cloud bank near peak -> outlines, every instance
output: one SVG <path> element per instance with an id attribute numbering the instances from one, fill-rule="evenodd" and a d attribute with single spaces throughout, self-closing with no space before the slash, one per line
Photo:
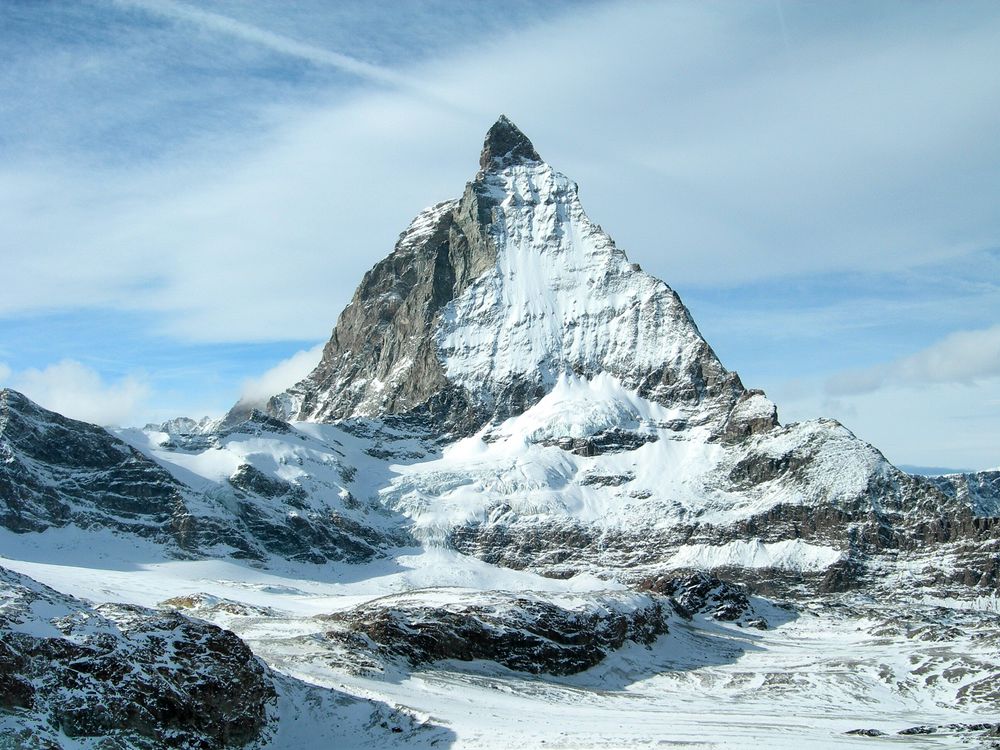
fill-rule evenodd
<path id="1" fill-rule="evenodd" d="M 874 392 L 885 387 L 902 386 L 927 386 L 937 384 L 972 384 L 979 380 L 1000 377 L 1000 324 L 982 330 L 958 331 L 911 355 L 868 368 L 841 373 L 828 379 L 825 386 L 826 392 L 833 396 L 847 396 Z"/>
<path id="2" fill-rule="evenodd" d="M 22 393 L 43 407 L 71 418 L 99 425 L 124 425 L 133 424 L 137 416 L 146 410 L 151 391 L 142 374 L 131 374 L 109 381 L 94 369 L 76 360 L 66 359 L 41 369 L 31 368 L 16 372 L 0 363 L 0 382 Z"/>
<path id="3" fill-rule="evenodd" d="M 319 363 L 325 343 L 321 343 L 307 350 L 301 350 L 256 377 L 246 379 L 243 384 L 239 401 L 244 404 L 263 404 L 272 396 L 280 393 L 305 378 Z"/>

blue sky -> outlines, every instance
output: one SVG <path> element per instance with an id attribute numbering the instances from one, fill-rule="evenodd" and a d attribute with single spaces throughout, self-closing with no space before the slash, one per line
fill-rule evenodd
<path id="1" fill-rule="evenodd" d="M 636 261 L 677 289 L 726 365 L 776 400 L 783 421 L 835 416 L 897 463 L 974 468 L 1000 465 L 1000 7 L 995 3 L 693 3 L 549 3 L 381 2 L 31 2 L 0 4 L 0 211 L 4 293 L 0 298 L 0 379 L 53 408 L 102 423 L 133 423 L 223 411 L 244 392 L 276 387 L 308 366 L 364 271 L 390 250 L 396 236 L 421 207 L 457 195 L 475 170 L 483 133 L 502 111 L 527 132 L 544 158 L 579 182 L 586 209 Z"/>

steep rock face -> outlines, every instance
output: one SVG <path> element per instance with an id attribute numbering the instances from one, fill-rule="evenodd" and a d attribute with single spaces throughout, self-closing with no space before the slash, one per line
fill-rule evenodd
<path id="1" fill-rule="evenodd" d="M 517 164 L 541 162 L 541 158 L 530 141 L 520 129 L 505 115 L 501 115 L 491 128 L 487 132 L 480 158 L 480 171 L 485 172 L 500 169 Z"/>
<path id="2" fill-rule="evenodd" d="M 937 487 L 944 493 L 968 504 L 976 516 L 1000 517 L 1000 469 L 980 472 L 948 475 L 936 477 L 928 477 L 924 481 Z"/>
<path id="3" fill-rule="evenodd" d="M 584 213 L 575 184 L 543 162 L 524 134 L 503 116 L 487 133 L 478 173 L 458 200 L 424 210 L 401 236 L 393 253 L 370 270 L 338 322 L 317 369 L 302 382 L 269 401 L 269 412 L 284 419 L 331 421 L 351 417 L 402 414 L 432 416 L 442 430 L 463 433 L 523 412 L 550 391 L 562 374 L 592 377 L 607 372 L 643 395 L 662 404 L 691 406 L 693 418 L 716 421 L 719 434 L 734 440 L 776 425 L 775 409 L 758 393 L 747 393 L 735 373 L 728 372 L 699 333 L 683 303 L 666 284 L 640 271 Z"/>
<path id="4" fill-rule="evenodd" d="M 122 430 L 120 438 L 97 426 L 64 417 L 39 406 L 15 391 L 0 391 L 0 527 L 22 534 L 70 526 L 108 530 L 141 537 L 163 545 L 166 552 L 179 556 L 221 555 L 260 560 L 273 556 L 319 564 L 332 560 L 367 561 L 384 553 L 384 549 L 409 543 L 404 526 L 377 504 L 356 501 L 348 489 L 355 467 L 342 464 L 343 453 L 324 441 L 295 432 L 288 424 L 254 411 L 243 422 L 221 431 L 196 424 L 194 433 Z M 285 465 L 283 461 L 312 467 L 311 474 Z M 189 425 L 177 421 L 172 427 L 179 430 Z"/>
<path id="5" fill-rule="evenodd" d="M 148 536 L 161 536 L 163 530 L 177 526 L 186 513 L 182 487 L 170 474 L 144 455 L 99 427 L 67 418 L 42 408 L 15 391 L 0 389 L 0 526 L 19 532 L 41 531 L 51 526 L 62 526 L 68 523 L 108 526 Z"/>
<path id="6" fill-rule="evenodd" d="M 211 750 L 247 746 L 265 735 L 276 695 L 268 670 L 233 633 L 180 615 L 124 605 L 103 605 L 93 608 L 76 599 L 60 594 L 25 576 L 0 568 L 0 732 L 18 748 L 59 748 L 62 740 L 97 742 L 103 738 L 109 746 L 141 750 L 169 747 Z"/>
<path id="7" fill-rule="evenodd" d="M 482 198 L 471 185 L 462 201 L 440 204 L 421 213 L 401 236 L 394 253 L 366 274 L 350 305 L 343 311 L 318 367 L 306 380 L 270 401 L 268 411 L 280 417 L 323 421 L 380 414 L 403 414 L 422 410 L 461 426 L 471 419 L 474 408 L 459 390 L 449 387 L 434 349 L 433 331 L 442 308 L 494 259 L 488 238 L 479 233 L 478 215 L 490 209 L 479 204 Z"/>
<path id="8" fill-rule="evenodd" d="M 356 461 L 347 461 L 336 436 L 345 434 L 334 430 L 330 436 L 303 434 L 286 423 L 255 410 L 234 426 L 220 425 L 210 432 L 178 433 L 123 431 L 123 435 L 183 481 L 189 509 L 175 535 L 182 548 L 205 554 L 264 560 L 272 556 L 319 565 L 331 561 L 364 562 L 383 555 L 386 549 L 411 543 L 403 522 L 369 499 L 359 501 L 350 491 L 357 474 Z"/>

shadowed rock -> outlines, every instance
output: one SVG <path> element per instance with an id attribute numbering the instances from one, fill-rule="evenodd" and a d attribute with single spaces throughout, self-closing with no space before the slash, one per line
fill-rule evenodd
<path id="1" fill-rule="evenodd" d="M 503 114 L 487 132 L 480 158 L 480 166 L 483 171 L 494 169 L 500 169 L 515 164 L 526 162 L 540 162 L 541 158 L 531 142 L 519 128 Z"/>
<path id="2" fill-rule="evenodd" d="M 666 632 L 671 608 L 666 599 L 654 596 L 610 592 L 593 596 L 585 605 L 572 605 L 504 592 L 469 593 L 460 597 L 449 591 L 450 603 L 439 603 L 433 591 L 420 591 L 382 598 L 325 618 L 337 627 L 326 634 L 355 648 L 373 648 L 384 655 L 402 657 L 412 666 L 447 659 L 464 661 L 489 660 L 518 671 L 564 675 L 577 673 L 600 663 L 608 653 L 630 641 L 647 645 Z"/>
<path id="3" fill-rule="evenodd" d="M 0 568 L 0 667 L 1 707 L 15 712 L 0 718 L 0 732 L 17 747 L 59 747 L 59 736 L 89 743 L 105 738 L 111 746 L 140 750 L 170 747 L 204 750 L 242 747 L 263 737 L 276 693 L 267 669 L 232 632 L 176 614 L 127 605 L 103 605 L 93 608 L 76 599 L 58 593 L 22 575 Z"/>

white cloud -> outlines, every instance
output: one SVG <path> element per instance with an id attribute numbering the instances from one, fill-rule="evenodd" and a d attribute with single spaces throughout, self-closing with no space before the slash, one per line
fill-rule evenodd
<path id="1" fill-rule="evenodd" d="M 952 383 L 968 384 L 981 379 L 1000 377 L 1000 324 L 987 329 L 955 332 L 926 348 L 913 354 L 889 363 L 838 374 L 828 379 L 825 388 L 828 394 L 839 396 L 868 393 L 890 386 L 906 385 L 917 386 Z"/>
<path id="2" fill-rule="evenodd" d="M 154 312 L 166 333 L 185 341 L 268 341 L 322 337 L 365 270 L 387 253 L 410 218 L 425 205 L 455 196 L 474 172 L 482 134 L 500 111 L 508 112 L 534 140 L 541 154 L 582 184 L 587 209 L 644 268 L 676 285 L 730 283 L 825 271 L 897 268 L 995 243 L 1000 221 L 991 198 L 1000 188 L 1000 144 L 995 137 L 1000 99 L 999 12 L 985 12 L 973 23 L 945 6 L 909 6 L 907 23 L 841 28 L 809 16 L 808 5 L 785 9 L 788 51 L 772 6 L 620 3 L 581 11 L 394 72 L 461 106 L 451 108 L 403 87 L 363 91 L 306 108 L 270 108 L 266 134 L 228 121 L 186 149 L 171 169 L 143 164 L 94 172 L 9 160 L 0 177 L 0 219 L 11 247 L 33 250 L 7 254 L 1 314 L 85 305 Z M 295 39 L 259 37 L 260 30 L 196 11 L 218 31 L 277 48 Z M 170 3 L 183 16 L 196 10 Z"/>
<path id="3" fill-rule="evenodd" d="M 129 375 L 113 382 L 105 382 L 97 371 L 77 361 L 67 359 L 42 369 L 29 369 L 12 374 L 10 386 L 44 407 L 68 417 L 102 425 L 130 424 L 134 421 L 150 394 L 150 390 L 140 376 Z"/>
<path id="4" fill-rule="evenodd" d="M 319 363 L 325 343 L 320 343 L 310 349 L 297 352 L 257 377 L 244 381 L 240 398 L 241 403 L 257 404 L 263 402 L 305 378 Z"/>
<path id="5" fill-rule="evenodd" d="M 11 368 L 4 363 L 0 362 L 0 386 L 5 385 L 7 380 L 10 376 L 12 372 Z"/>

